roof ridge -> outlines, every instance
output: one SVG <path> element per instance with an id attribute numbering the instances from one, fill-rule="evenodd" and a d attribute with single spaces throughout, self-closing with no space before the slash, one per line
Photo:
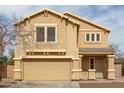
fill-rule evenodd
<path id="1" fill-rule="evenodd" d="M 57 15 L 64 17 L 64 18 L 69 20 L 70 21 L 75 23 L 79 25 L 79 22 L 76 21 L 71 19 L 68 19 L 68 17 L 60 13 L 55 11 L 48 8 L 43 8 L 43 9 L 31 14 L 31 15 L 23 17 L 23 18 L 16 23 L 14 24 L 17 24 L 23 21 L 28 18 L 30 18 L 30 17 L 35 15 L 46 10 Z"/>
<path id="2" fill-rule="evenodd" d="M 111 31 L 107 28 L 98 24 L 87 19 L 81 17 L 72 13 L 67 11 L 68 12 L 64 12 L 63 15 L 69 14 L 70 15 L 82 20 L 89 23 L 101 28 L 110 32 Z"/>

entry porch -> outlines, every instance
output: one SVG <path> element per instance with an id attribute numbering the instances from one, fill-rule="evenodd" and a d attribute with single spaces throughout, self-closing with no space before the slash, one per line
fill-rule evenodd
<path id="1" fill-rule="evenodd" d="M 91 49 L 84 48 L 86 49 L 81 48 L 79 54 L 79 56 L 81 60 L 81 70 L 82 70 L 81 74 L 81 78 L 82 80 L 93 79 L 115 79 L 115 73 L 114 64 L 114 60 L 115 56 L 113 50 L 107 48 L 101 49 L 93 49 L 89 48 Z"/>

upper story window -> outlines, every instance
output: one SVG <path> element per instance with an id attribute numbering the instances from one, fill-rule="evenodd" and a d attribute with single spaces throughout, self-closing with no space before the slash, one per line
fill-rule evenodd
<path id="1" fill-rule="evenodd" d="M 101 33 L 99 32 L 86 32 L 85 35 L 85 42 L 101 42 Z"/>
<path id="2" fill-rule="evenodd" d="M 44 42 L 45 38 L 45 31 L 44 27 L 37 27 L 36 30 L 36 36 L 37 42 Z"/>
<path id="3" fill-rule="evenodd" d="M 46 26 L 40 26 L 36 27 L 36 41 L 39 42 L 56 42 L 56 37 L 57 39 L 56 32 L 56 26 L 50 26 L 44 25 Z"/>
<path id="4" fill-rule="evenodd" d="M 91 41 L 95 41 L 95 34 L 91 34 Z"/>
<path id="5" fill-rule="evenodd" d="M 90 34 L 86 34 L 86 41 L 90 41 Z"/>
<path id="6" fill-rule="evenodd" d="M 96 41 L 100 41 L 100 34 L 96 34 Z"/>
<path id="7" fill-rule="evenodd" d="M 47 41 L 55 41 L 55 27 L 47 27 Z"/>

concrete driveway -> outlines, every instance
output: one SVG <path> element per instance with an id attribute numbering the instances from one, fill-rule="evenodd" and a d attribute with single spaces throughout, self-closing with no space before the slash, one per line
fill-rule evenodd
<path id="1" fill-rule="evenodd" d="M 18 82 L 13 84 L 8 87 L 10 88 L 80 88 L 79 83 L 80 82 L 72 81 L 20 81 L 22 82 Z"/>
<path id="2" fill-rule="evenodd" d="M 123 87 L 124 89 L 124 77 L 119 77 L 121 78 L 117 78 L 114 80 L 99 79 L 97 80 L 89 80 L 73 81 L 21 81 L 19 82 L 18 80 L 18 82 L 11 79 L 12 80 L 6 80 L 6 79 L 1 81 L 0 86 L 1 87 L 16 88 L 81 88 L 79 87 L 84 88 L 90 88 L 88 87 L 93 88 L 97 88 L 101 87 L 102 88 L 107 87 L 107 88 L 111 87 L 115 88 L 113 87 L 118 88 L 116 87 L 120 88 Z"/>

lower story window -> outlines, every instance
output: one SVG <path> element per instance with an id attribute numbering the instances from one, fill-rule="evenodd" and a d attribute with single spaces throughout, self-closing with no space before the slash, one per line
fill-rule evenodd
<path id="1" fill-rule="evenodd" d="M 89 69 L 95 69 L 95 58 L 90 58 L 89 63 Z"/>

